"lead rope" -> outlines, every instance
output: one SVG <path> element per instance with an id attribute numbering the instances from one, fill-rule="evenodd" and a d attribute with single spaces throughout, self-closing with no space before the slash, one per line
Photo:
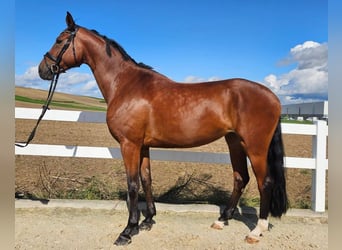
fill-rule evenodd
<path id="1" fill-rule="evenodd" d="M 40 122 L 43 118 L 46 112 L 49 108 L 49 106 L 52 100 L 53 95 L 55 91 L 56 86 L 58 81 L 59 75 L 59 73 L 57 73 L 53 75 L 53 80 L 52 78 L 51 82 L 48 95 L 44 105 L 42 107 L 42 112 L 39 118 L 38 119 L 36 124 L 29 136 L 26 142 L 15 142 L 15 146 L 22 147 L 22 148 L 28 146 L 29 144 L 33 139 L 35 135 L 37 129 Z"/>

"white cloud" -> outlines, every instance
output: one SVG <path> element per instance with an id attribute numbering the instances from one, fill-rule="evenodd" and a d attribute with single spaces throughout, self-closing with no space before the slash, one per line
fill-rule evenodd
<path id="1" fill-rule="evenodd" d="M 199 77 L 193 76 L 187 76 L 184 80 L 185 83 L 194 83 L 203 82 L 204 80 L 204 79 Z"/>
<path id="2" fill-rule="evenodd" d="M 80 91 L 83 93 L 88 93 L 84 95 L 90 96 L 101 97 L 102 97 L 102 93 L 101 93 L 99 88 L 95 79 L 89 81 L 83 86 L 82 87 Z"/>
<path id="3" fill-rule="evenodd" d="M 213 77 L 209 77 L 208 80 L 209 82 L 213 81 L 217 81 L 222 80 L 220 78 L 216 76 L 211 76 Z"/>
<path id="4" fill-rule="evenodd" d="M 44 81 L 41 79 L 40 78 L 38 72 L 38 66 L 34 66 L 29 68 L 28 68 L 24 74 L 22 75 L 16 75 L 15 78 L 16 85 L 27 87 L 33 87 L 41 85 Z"/>
<path id="5" fill-rule="evenodd" d="M 88 83 L 86 82 L 92 81 L 94 78 L 91 74 L 87 73 L 83 73 L 72 71 L 60 75 L 58 84 L 59 90 L 62 90 L 64 88 L 73 88 L 78 86 L 76 85 L 84 85 Z M 79 95 L 82 95 L 84 93 L 79 93 Z"/>
<path id="6" fill-rule="evenodd" d="M 86 90 L 85 91 L 98 89 L 98 86 L 96 81 L 94 80 L 92 80 L 88 82 L 82 87 L 82 90 Z"/>
<path id="7" fill-rule="evenodd" d="M 190 76 L 192 75 L 188 76 L 184 79 L 185 84 L 186 83 L 196 83 L 201 82 L 212 81 L 216 81 L 220 80 L 220 78 L 216 76 L 209 77 L 208 79 L 196 76 Z"/>
<path id="8" fill-rule="evenodd" d="M 60 79 L 61 83 L 68 85 L 73 85 L 86 82 L 91 80 L 95 78 L 90 74 L 86 73 L 72 72 L 68 72 L 68 73 L 60 75 Z"/>
<path id="9" fill-rule="evenodd" d="M 56 91 L 73 94 L 82 95 L 102 97 L 100 91 L 98 90 L 96 82 L 92 74 L 88 73 L 83 73 L 70 70 L 66 73 L 60 75 L 56 89 Z M 20 75 L 16 75 L 15 78 L 16 85 L 31 88 L 43 89 L 47 90 L 49 87 L 50 81 L 43 80 L 39 77 L 38 70 L 38 65 L 27 69 L 24 74 Z"/>
<path id="10" fill-rule="evenodd" d="M 306 98 L 312 100 L 326 99 L 328 91 L 328 47 L 326 43 L 319 43 L 311 41 L 307 41 L 302 44 L 297 45 L 291 49 L 289 57 L 281 61 L 282 64 L 296 64 L 295 68 L 287 73 L 278 76 L 271 74 L 264 78 L 264 84 L 267 86 L 278 95 L 283 103 L 296 102 L 305 100 Z"/>

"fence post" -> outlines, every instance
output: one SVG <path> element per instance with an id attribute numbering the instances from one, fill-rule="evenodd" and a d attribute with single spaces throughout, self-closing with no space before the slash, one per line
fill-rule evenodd
<path id="1" fill-rule="evenodd" d="M 326 156 L 326 121 L 319 120 L 315 122 L 317 130 L 316 135 L 313 136 L 312 147 L 313 145 L 313 158 L 316 158 L 315 168 L 312 172 L 312 196 L 311 200 L 312 208 L 315 212 L 325 212 L 325 190 L 326 168 L 325 164 Z"/>

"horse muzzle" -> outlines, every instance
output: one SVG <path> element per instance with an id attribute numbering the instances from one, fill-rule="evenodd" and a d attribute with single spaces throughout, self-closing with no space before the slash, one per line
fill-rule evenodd
<path id="1" fill-rule="evenodd" d="M 52 80 L 53 76 L 53 72 L 45 65 L 46 64 L 42 62 L 39 66 L 38 68 L 38 72 L 41 79 L 46 80 Z"/>
<path id="2" fill-rule="evenodd" d="M 45 57 L 44 59 L 39 66 L 38 71 L 40 77 L 44 80 L 52 80 L 54 75 L 62 73 L 66 72 L 65 71 L 63 68 L 56 64 L 50 64 L 50 65 L 46 62 Z"/>

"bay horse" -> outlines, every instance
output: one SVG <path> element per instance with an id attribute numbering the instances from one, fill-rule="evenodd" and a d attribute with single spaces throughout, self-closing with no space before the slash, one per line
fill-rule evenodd
<path id="1" fill-rule="evenodd" d="M 176 147 L 181 148 L 194 147 L 210 143 L 224 136 L 229 148 L 233 172 L 234 188 L 228 203 L 212 227 L 221 230 L 233 216 L 241 195 L 249 180 L 246 157 L 248 157 L 255 175 L 260 195 L 260 212 L 258 221 L 255 227 L 246 237 L 248 243 L 258 242 L 262 233 L 268 229 L 268 214 L 279 218 L 287 211 L 288 205 L 283 159 L 284 155 L 280 123 L 281 105 L 276 95 L 263 85 L 244 79 L 233 79 L 193 84 L 184 84 L 175 82 L 144 64 L 138 63 L 116 42 L 92 30 L 76 25 L 71 14 L 67 11 L 66 20 L 67 28 L 60 33 L 50 51 L 45 54 L 39 66 L 39 76 L 45 80 L 51 80 L 57 74 L 62 73 L 71 68 L 86 64 L 90 67 L 107 105 L 106 121 L 111 135 L 119 142 L 126 171 L 128 188 L 127 199 L 129 214 L 127 225 L 115 241 L 115 245 L 126 245 L 132 241 L 132 236 L 138 234 L 140 230 L 150 230 L 154 222 L 153 218 L 156 214 L 156 208 L 153 199 L 151 185 L 150 155 L 149 151 L 150 147 L 172 148 Z M 139 178 L 145 194 L 147 209 L 144 220 L 139 224 L 138 198 Z"/>

